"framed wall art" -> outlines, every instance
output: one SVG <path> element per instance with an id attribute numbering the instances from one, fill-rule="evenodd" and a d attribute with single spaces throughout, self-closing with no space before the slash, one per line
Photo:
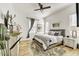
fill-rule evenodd
<path id="1" fill-rule="evenodd" d="M 53 22 L 52 27 L 60 27 L 60 23 L 54 23 Z"/>

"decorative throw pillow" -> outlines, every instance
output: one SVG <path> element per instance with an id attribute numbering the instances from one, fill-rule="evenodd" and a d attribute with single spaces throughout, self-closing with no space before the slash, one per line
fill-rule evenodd
<path id="1" fill-rule="evenodd" d="M 54 36 L 58 36 L 59 34 L 60 33 L 55 33 Z"/>

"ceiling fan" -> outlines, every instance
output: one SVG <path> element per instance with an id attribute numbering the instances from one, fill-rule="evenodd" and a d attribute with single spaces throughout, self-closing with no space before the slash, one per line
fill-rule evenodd
<path id="1" fill-rule="evenodd" d="M 44 6 L 40 3 L 38 3 L 38 4 L 40 8 L 38 9 L 33 10 L 36 11 L 41 10 L 39 11 L 51 8 L 51 6 L 42 7 Z"/>

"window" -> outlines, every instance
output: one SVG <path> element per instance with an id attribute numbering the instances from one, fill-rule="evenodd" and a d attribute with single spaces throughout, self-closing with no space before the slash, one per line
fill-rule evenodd
<path id="1" fill-rule="evenodd" d="M 73 35 L 74 30 L 75 31 L 77 26 L 77 22 L 76 13 L 70 15 L 70 20 L 69 18 L 70 22 L 69 20 L 70 27 L 70 31 L 71 29 L 70 34 L 72 37 Z"/>
<path id="2" fill-rule="evenodd" d="M 77 22 L 76 13 L 72 14 L 70 16 L 70 26 L 77 26 Z"/>

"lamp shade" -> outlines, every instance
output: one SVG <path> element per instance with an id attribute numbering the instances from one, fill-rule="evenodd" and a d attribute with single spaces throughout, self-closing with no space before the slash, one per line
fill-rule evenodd
<path id="1" fill-rule="evenodd" d="M 76 26 L 72 26 L 71 29 L 71 35 L 73 38 L 77 38 L 77 27 Z"/>

